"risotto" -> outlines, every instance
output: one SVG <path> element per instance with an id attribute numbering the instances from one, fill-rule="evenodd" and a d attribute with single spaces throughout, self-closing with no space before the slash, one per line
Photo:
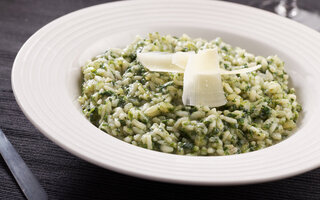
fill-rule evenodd
<path id="1" fill-rule="evenodd" d="M 145 38 L 138 37 L 124 49 L 110 49 L 100 55 L 95 57 L 82 67 L 83 76 L 82 93 L 79 99 L 84 115 L 97 127 L 107 133 L 128 143 L 153 150 L 182 155 L 203 155 L 216 156 L 238 154 L 258 150 L 276 144 L 291 135 L 298 119 L 301 106 L 297 101 L 294 88 L 288 88 L 288 75 L 284 70 L 284 62 L 277 56 L 262 57 L 254 55 L 239 47 L 234 48 L 223 42 L 220 37 L 210 41 L 199 39 L 192 39 L 186 35 L 175 37 L 168 35 L 162 36 L 157 33 L 151 33 Z M 220 68 L 227 70 L 241 69 L 258 65 L 262 66 L 256 71 L 248 73 L 226 75 L 221 77 L 227 103 L 222 107 L 190 106 L 182 104 L 183 82 L 183 73 L 156 72 L 150 71 L 138 62 L 136 58 L 137 53 L 157 51 L 166 52 L 181 52 L 196 51 L 217 48 L 220 59 Z"/>

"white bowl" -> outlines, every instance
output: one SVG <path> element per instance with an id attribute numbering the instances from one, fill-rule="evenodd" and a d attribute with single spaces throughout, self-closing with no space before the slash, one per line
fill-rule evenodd
<path id="1" fill-rule="evenodd" d="M 267 12 L 237 4 L 215 1 L 196 1 L 166 0 L 160 1 L 140 0 L 138 1 L 124 1 L 99 5 L 77 11 L 55 20 L 38 31 L 23 45 L 15 60 L 12 73 L 12 85 L 18 104 L 29 119 L 44 135 L 68 151 L 90 162 L 111 170 L 139 177 L 155 180 L 188 184 L 219 185 L 253 183 L 284 178 L 310 170 L 320 166 L 320 138 L 318 133 L 320 92 L 319 88 L 320 82 L 320 34 L 300 24 Z M 104 133 L 89 122 L 83 115 L 76 99 L 80 95 L 81 65 L 93 56 L 101 53 L 110 47 L 123 47 L 131 42 L 137 34 L 143 35 L 157 31 L 164 34 L 180 35 L 186 33 L 192 37 L 201 37 L 209 40 L 219 36 L 226 42 L 243 48 L 252 53 L 265 56 L 276 54 L 286 62 L 285 67 L 291 78 L 292 85 L 296 88 L 299 102 L 303 105 L 303 112 L 295 134 L 281 143 L 259 151 L 237 155 L 217 157 L 197 157 L 174 155 L 153 151 L 131 145 Z"/>

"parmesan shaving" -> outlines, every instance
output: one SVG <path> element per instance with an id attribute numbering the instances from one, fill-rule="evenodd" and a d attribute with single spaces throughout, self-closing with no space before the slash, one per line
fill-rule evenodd
<path id="1" fill-rule="evenodd" d="M 223 75 L 236 74 L 247 73 L 252 72 L 258 70 L 261 66 L 262 65 L 258 65 L 253 67 L 247 68 L 246 68 L 235 70 L 229 71 L 222 69 L 220 69 L 220 74 Z"/>
<path id="2" fill-rule="evenodd" d="M 199 51 L 197 54 L 189 56 L 184 75 L 184 86 L 182 98 L 184 105 L 202 105 L 216 107 L 224 105 L 227 101 L 224 94 L 221 78 L 219 71 L 219 60 L 216 48 Z"/>
<path id="3" fill-rule="evenodd" d="M 172 63 L 172 58 L 174 54 L 170 53 L 158 52 L 149 52 L 145 53 L 137 53 L 137 58 L 141 64 L 151 71 L 166 72 L 176 72 L 183 73 L 184 71 L 184 69 L 173 64 Z"/>
<path id="4" fill-rule="evenodd" d="M 183 69 L 184 70 L 187 64 L 188 60 L 190 56 L 195 54 L 195 52 L 193 51 L 189 52 L 177 52 L 173 54 L 172 59 L 172 64 L 173 64 Z"/>

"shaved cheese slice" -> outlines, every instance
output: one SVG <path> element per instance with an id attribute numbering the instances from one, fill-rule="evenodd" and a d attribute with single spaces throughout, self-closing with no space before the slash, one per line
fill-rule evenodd
<path id="1" fill-rule="evenodd" d="M 173 54 L 172 59 L 172 64 L 173 64 L 183 69 L 185 69 L 186 66 L 189 58 L 191 56 L 189 55 L 193 55 L 196 53 L 193 51 L 189 52 L 177 52 Z"/>
<path id="2" fill-rule="evenodd" d="M 166 72 L 176 72 L 183 73 L 184 71 L 184 69 L 173 64 L 172 63 L 172 58 L 174 54 L 170 53 L 162 52 L 148 52 L 146 53 L 137 53 L 137 58 L 142 65 L 147 68 L 151 71 Z"/>
<path id="3" fill-rule="evenodd" d="M 209 49 L 200 51 L 196 54 L 189 57 L 186 67 L 184 75 L 184 86 L 182 98 L 184 105 L 202 105 L 216 107 L 224 105 L 227 101 L 224 94 L 221 78 L 219 71 L 219 61 L 217 51 L 216 49 Z"/>
<path id="4" fill-rule="evenodd" d="M 229 71 L 222 69 L 220 69 L 220 74 L 223 75 L 236 74 L 247 73 L 252 72 L 258 70 L 261 66 L 262 65 L 258 65 L 253 67 L 247 68 L 246 68 L 235 70 Z"/>
<path id="5" fill-rule="evenodd" d="M 184 81 L 184 87 L 182 99 L 184 105 L 203 105 L 213 107 L 218 107 L 223 105 L 227 103 L 226 97 L 225 97 L 224 93 L 221 79 L 221 75 L 218 73 L 214 73 L 210 74 L 198 74 L 192 77 L 194 81 L 189 81 L 188 82 L 189 78 L 186 78 L 187 81 Z"/>

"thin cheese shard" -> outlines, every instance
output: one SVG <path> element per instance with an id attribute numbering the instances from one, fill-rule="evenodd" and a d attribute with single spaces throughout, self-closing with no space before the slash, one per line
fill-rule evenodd
<path id="1" fill-rule="evenodd" d="M 172 63 L 172 58 L 174 54 L 170 53 L 162 52 L 149 52 L 145 53 L 137 53 L 137 58 L 141 64 L 151 71 L 166 72 L 176 72 L 183 73 L 184 71 L 184 69 L 173 64 Z"/>
<path id="2" fill-rule="evenodd" d="M 173 54 L 172 59 L 172 64 L 173 64 L 183 69 L 185 69 L 186 66 L 189 58 L 190 56 L 195 54 L 194 50 L 189 52 L 177 52 Z"/>
<path id="3" fill-rule="evenodd" d="M 220 69 L 220 74 L 223 75 L 236 74 L 247 73 L 252 72 L 258 70 L 261 66 L 262 65 L 258 65 L 253 67 L 247 68 L 246 68 L 235 70 L 229 71 L 222 69 Z"/>
<path id="4" fill-rule="evenodd" d="M 189 56 L 184 75 L 184 86 L 182 98 L 184 105 L 202 105 L 216 107 L 224 105 L 227 101 L 224 94 L 221 78 L 219 71 L 219 60 L 216 48 L 199 51 L 197 54 Z"/>

